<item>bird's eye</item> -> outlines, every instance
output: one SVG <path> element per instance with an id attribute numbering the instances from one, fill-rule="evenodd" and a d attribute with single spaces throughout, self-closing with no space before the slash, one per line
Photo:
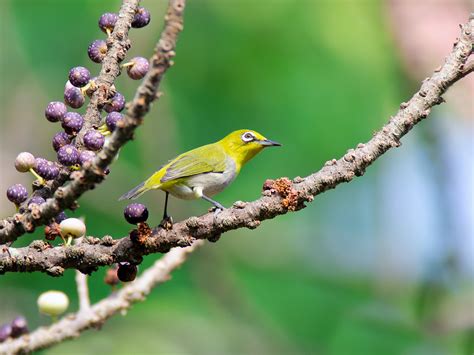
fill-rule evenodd
<path id="1" fill-rule="evenodd" d="M 245 142 L 250 142 L 254 140 L 255 138 L 255 137 L 251 132 L 247 132 L 242 135 L 242 140 Z"/>

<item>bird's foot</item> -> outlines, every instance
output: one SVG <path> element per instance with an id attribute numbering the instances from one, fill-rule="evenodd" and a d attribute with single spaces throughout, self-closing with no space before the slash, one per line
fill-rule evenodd
<path id="1" fill-rule="evenodd" d="M 210 208 L 209 212 L 213 212 L 214 216 L 214 218 L 218 216 L 217 215 L 221 213 L 225 208 L 221 205 L 219 206 L 214 206 L 211 208 Z"/>
<path id="2" fill-rule="evenodd" d="M 165 215 L 159 225 L 161 227 L 166 230 L 171 230 L 173 226 L 173 220 L 171 216 Z"/>

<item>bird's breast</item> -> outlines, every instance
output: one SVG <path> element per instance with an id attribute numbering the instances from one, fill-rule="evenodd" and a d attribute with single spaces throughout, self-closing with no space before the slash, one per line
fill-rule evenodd
<path id="1" fill-rule="evenodd" d="M 226 168 L 224 172 L 213 172 L 195 175 L 185 178 L 180 182 L 167 189 L 166 190 L 176 197 L 187 200 L 201 198 L 201 193 L 207 196 L 212 196 L 222 191 L 234 180 L 237 175 L 236 165 L 232 158 L 228 157 L 226 164 Z"/>

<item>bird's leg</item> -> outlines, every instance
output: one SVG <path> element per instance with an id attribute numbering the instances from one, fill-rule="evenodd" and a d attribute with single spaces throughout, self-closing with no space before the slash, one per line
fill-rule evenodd
<path id="1" fill-rule="evenodd" d="M 173 222 L 172 217 L 167 214 L 167 208 L 168 202 L 169 192 L 165 192 L 166 194 L 165 198 L 165 202 L 163 218 L 160 224 L 161 227 L 167 230 L 171 230 L 173 225 Z"/>
<path id="2" fill-rule="evenodd" d="M 211 203 L 214 207 L 215 208 L 214 213 L 216 215 L 223 211 L 226 208 L 218 202 L 210 198 L 205 195 L 202 195 L 202 199 L 203 199 Z"/>

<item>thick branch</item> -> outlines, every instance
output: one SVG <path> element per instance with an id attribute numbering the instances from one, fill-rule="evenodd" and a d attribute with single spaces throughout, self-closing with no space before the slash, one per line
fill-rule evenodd
<path id="1" fill-rule="evenodd" d="M 462 34 L 443 66 L 430 77 L 424 81 L 419 91 L 407 102 L 401 104 L 398 113 L 366 143 L 349 150 L 341 159 L 328 161 L 321 170 L 305 178 L 297 178 L 292 181 L 285 179 L 265 183 L 264 196 L 256 201 L 248 203 L 238 202 L 215 217 L 211 214 L 190 218 L 174 225 L 170 232 L 157 227 L 150 233 L 146 233 L 146 228 L 142 228 L 140 233 L 133 232 L 132 236 L 114 240 L 110 237 L 105 237 L 101 240 L 94 238 L 88 238 L 85 243 L 78 246 L 53 248 L 41 241 L 36 241 L 28 247 L 16 249 L 10 248 L 10 254 L 5 252 L 0 255 L 0 272 L 17 271 L 43 271 L 55 276 L 61 275 L 65 268 L 75 268 L 85 272 L 94 271 L 98 266 L 109 265 L 122 261 L 140 262 L 143 255 L 159 252 L 166 252 L 172 247 L 189 245 L 196 239 L 216 240 L 223 232 L 244 227 L 253 229 L 259 226 L 261 221 L 292 211 L 300 209 L 315 196 L 364 174 L 366 168 L 389 149 L 400 146 L 400 140 L 416 124 L 427 117 L 432 107 L 443 102 L 442 95 L 447 89 L 464 75 L 463 66 L 472 51 L 473 45 L 471 36 L 474 19 L 462 26 Z"/>
<path id="2" fill-rule="evenodd" d="M 7 354 L 28 353 L 49 347 L 68 339 L 76 338 L 84 331 L 88 329 L 101 326 L 107 319 L 120 312 L 128 310 L 134 303 L 143 301 L 153 288 L 159 284 L 166 282 L 170 277 L 170 273 L 184 262 L 190 253 L 200 246 L 202 242 L 196 242 L 192 246 L 181 249 L 173 249 L 157 261 L 132 283 L 126 285 L 122 289 L 93 305 L 89 310 L 83 311 L 82 309 L 78 312 L 64 317 L 59 321 L 50 326 L 39 328 L 33 332 L 16 339 L 10 339 L 5 342 L 0 344 L 0 354 Z"/>
<path id="3" fill-rule="evenodd" d="M 58 181 L 51 182 L 53 186 L 44 187 L 47 191 L 41 195 L 48 197 L 54 192 L 53 198 L 49 198 L 44 204 L 34 210 L 28 209 L 26 211 L 0 221 L 0 244 L 13 241 L 25 233 L 33 232 L 37 226 L 46 224 L 60 212 L 75 205 L 76 201 L 82 194 L 102 181 L 105 177 L 104 171 L 112 162 L 123 145 L 132 138 L 134 130 L 141 122 L 144 115 L 148 112 L 151 102 L 157 98 L 158 87 L 163 76 L 167 69 L 173 64 L 171 60 L 174 56 L 177 37 L 183 27 L 183 13 L 185 4 L 185 0 L 169 0 L 168 12 L 165 18 L 165 26 L 151 59 L 151 67 L 149 72 L 138 89 L 134 100 L 128 104 L 126 118 L 123 125 L 114 132 L 107 147 L 100 152 L 91 164 L 87 164 L 81 171 L 74 172 L 70 176 L 72 181 L 64 187 L 60 187 L 67 179 L 68 175 L 63 173 Z M 119 63 L 123 60 L 130 45 L 128 38 L 128 31 L 139 0 L 128 0 L 123 3 L 116 26 L 111 36 L 112 46 L 109 50 L 103 64 L 102 69 L 97 81 L 98 89 L 94 92 L 87 110 L 84 127 L 78 135 L 80 145 L 82 137 L 86 130 L 99 123 L 100 119 L 100 114 L 99 110 L 107 98 L 110 88 L 120 71 Z"/>

